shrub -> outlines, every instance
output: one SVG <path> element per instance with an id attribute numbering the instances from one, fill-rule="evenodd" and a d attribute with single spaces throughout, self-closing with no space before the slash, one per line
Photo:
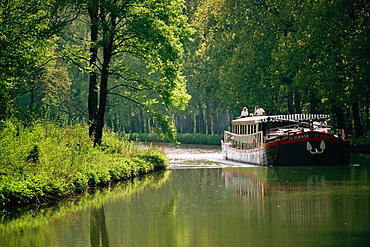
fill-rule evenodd
<path id="1" fill-rule="evenodd" d="M 133 176 L 144 174 L 157 169 L 164 169 L 168 162 L 166 156 L 159 150 L 151 148 L 143 149 L 136 149 L 133 143 L 111 131 L 104 131 L 104 144 L 95 149 L 92 142 L 88 136 L 87 126 L 80 125 L 60 127 L 50 123 L 36 123 L 32 126 L 23 128 L 19 122 L 15 121 L 0 122 L 0 172 L 0 204 L 5 205 L 29 203 L 39 203 L 70 195 L 92 186 L 104 185 L 116 180 L 127 179 Z"/>

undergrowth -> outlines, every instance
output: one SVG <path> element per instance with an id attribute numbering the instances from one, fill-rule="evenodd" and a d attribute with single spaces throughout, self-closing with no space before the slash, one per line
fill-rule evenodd
<path id="1" fill-rule="evenodd" d="M 104 132 L 104 142 L 99 148 L 94 148 L 92 142 L 88 136 L 87 126 L 79 125 L 60 127 L 50 123 L 38 123 L 28 127 L 23 127 L 21 123 L 16 121 L 6 121 L 0 123 L 0 205 L 11 205 L 33 203 L 43 203 L 72 195 L 89 187 L 104 185 L 116 180 L 124 180 L 156 170 L 164 169 L 168 165 L 168 161 L 164 153 L 157 149 L 151 148 L 136 148 L 132 142 L 109 131 Z"/>

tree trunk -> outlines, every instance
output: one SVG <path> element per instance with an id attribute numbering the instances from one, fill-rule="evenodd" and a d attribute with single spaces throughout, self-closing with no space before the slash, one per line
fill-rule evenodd
<path id="1" fill-rule="evenodd" d="M 370 130 L 370 106 L 367 104 L 366 103 L 365 110 L 365 120 L 366 118 L 365 125 L 365 132 L 369 132 Z"/>
<path id="2" fill-rule="evenodd" d="M 341 108 L 340 108 L 336 106 L 334 106 L 333 109 L 337 122 L 337 128 L 341 129 L 345 129 L 345 125 L 344 114 Z"/>
<path id="3" fill-rule="evenodd" d="M 299 92 L 295 92 L 294 102 L 295 106 L 295 113 L 300 113 L 298 114 L 302 113 L 301 104 L 301 96 Z"/>
<path id="4" fill-rule="evenodd" d="M 96 132 L 95 136 L 94 145 L 101 145 L 104 123 L 105 112 L 107 104 L 107 96 L 108 92 L 107 89 L 109 74 L 109 66 L 112 54 L 113 41 L 113 37 L 109 37 L 107 45 L 103 47 L 103 60 L 102 71 L 100 86 L 99 105 L 97 121 Z"/>
<path id="5" fill-rule="evenodd" d="M 194 133 L 194 119 L 193 115 L 189 114 L 187 114 L 185 119 L 181 120 L 184 121 L 184 126 L 183 133 Z"/>
<path id="6" fill-rule="evenodd" d="M 295 111 L 293 103 L 293 93 L 289 88 L 288 90 L 288 113 L 291 114 L 295 113 Z"/>
<path id="7" fill-rule="evenodd" d="M 316 93 L 312 92 L 311 90 L 309 93 L 310 106 L 309 104 L 310 108 L 310 113 L 318 113 L 318 102 L 317 98 Z"/>
<path id="8" fill-rule="evenodd" d="M 196 127 L 197 131 L 195 132 L 200 133 L 205 133 L 206 131 L 204 120 L 204 116 L 203 111 L 201 106 L 199 106 L 199 115 L 197 117 L 197 129 Z"/>
<path id="9" fill-rule="evenodd" d="M 291 87 L 292 87 L 292 79 L 288 78 L 289 77 L 283 77 L 282 79 L 282 83 L 286 85 L 287 89 L 287 99 L 288 113 L 290 114 L 295 113 L 294 102 L 293 103 L 294 92 Z"/>
<path id="10" fill-rule="evenodd" d="M 207 101 L 206 106 L 205 112 L 206 118 L 205 120 L 206 124 L 206 133 L 208 134 L 212 134 L 212 116 L 210 112 L 210 105 Z"/>
<path id="11" fill-rule="evenodd" d="M 95 69 L 97 58 L 98 48 L 97 50 L 96 44 L 98 37 L 98 28 L 97 24 L 98 10 L 98 6 L 95 1 L 92 1 L 90 6 L 88 10 L 92 25 L 91 26 L 90 35 L 90 39 L 91 44 L 90 49 L 90 59 L 89 63 L 90 67 L 89 84 L 88 103 L 89 125 L 89 134 L 90 138 L 94 139 L 97 124 L 98 100 L 97 78 Z"/>
<path id="12" fill-rule="evenodd" d="M 363 136 L 363 129 L 361 124 L 361 120 L 359 110 L 359 106 L 357 102 L 352 104 L 352 112 L 353 116 L 354 124 L 355 137 L 358 138 L 362 136 Z"/>

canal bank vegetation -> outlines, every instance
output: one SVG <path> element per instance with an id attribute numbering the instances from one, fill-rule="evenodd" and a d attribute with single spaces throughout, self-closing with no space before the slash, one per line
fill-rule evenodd
<path id="1" fill-rule="evenodd" d="M 324 113 L 333 116 L 330 124 L 347 130 L 350 135 L 359 139 L 368 137 L 370 132 L 369 50 L 370 46 L 370 3 L 363 1 L 265 1 L 205 0 L 169 1 L 144 0 L 132 5 L 120 0 L 84 0 L 80 1 L 18 0 L 1 2 L 0 21 L 0 80 L 1 162 L 0 173 L 7 185 L 1 185 L 1 203 L 21 203 L 43 201 L 91 186 L 104 183 L 121 175 L 114 164 L 122 163 L 131 171 L 135 162 L 144 167 L 146 163 L 139 153 L 145 150 L 132 151 L 130 142 L 124 144 L 130 152 L 112 140 L 113 132 L 103 133 L 104 128 L 108 127 L 118 133 L 150 133 L 159 130 L 172 142 L 217 143 L 222 132 L 230 127 L 230 120 L 235 119 L 245 105 L 252 114 L 255 105 L 261 105 L 268 115 L 292 113 Z M 82 122 L 88 126 L 66 126 L 56 131 L 50 131 L 60 125 L 61 119 L 69 123 Z M 53 122 L 53 126 L 39 124 L 46 119 Z M 190 133 L 177 138 L 176 133 Z M 54 178 L 53 185 L 48 184 Z"/>
<path id="2" fill-rule="evenodd" d="M 215 145 L 220 145 L 220 141 L 223 136 L 223 135 L 212 134 L 192 133 L 178 133 L 177 136 L 178 143 L 191 144 Z M 159 134 L 155 133 L 131 133 L 126 135 L 131 139 L 129 140 L 144 142 L 170 142 L 170 140 L 164 135 Z"/>
<path id="3" fill-rule="evenodd" d="M 177 135 L 178 143 L 187 144 L 215 145 L 220 145 L 220 141 L 223 137 L 223 135 L 212 134 L 192 133 L 178 133 Z M 130 140 L 142 142 L 165 142 L 167 143 L 171 141 L 163 135 L 155 133 L 131 133 L 127 135 Z M 370 138 L 359 138 L 349 137 L 350 143 L 351 152 L 356 153 L 361 153 L 370 154 Z"/>
<path id="4" fill-rule="evenodd" d="M 175 0 L 163 1 L 150 0 L 140 1 L 136 4 L 129 4 L 125 1 L 104 1 L 96 0 L 82 1 L 19 0 L 0 2 L 0 193 L 0 205 L 9 205 L 31 203 L 43 203 L 71 195 L 92 186 L 104 185 L 116 180 L 127 179 L 166 167 L 167 159 L 161 151 L 151 148 L 135 148 L 133 143 L 104 128 L 113 126 L 109 116 L 114 113 L 118 121 L 134 123 L 136 111 L 143 111 L 171 141 L 176 142 L 176 128 L 168 115 L 169 109 L 183 110 L 191 97 L 187 92 L 181 65 L 185 39 L 193 32 L 183 11 L 185 2 Z M 129 109 L 130 114 L 115 114 L 113 109 Z M 86 123 L 83 125 L 72 125 L 75 123 Z"/>
<path id="5" fill-rule="evenodd" d="M 91 187 L 105 185 L 118 180 L 125 180 L 157 170 L 164 169 L 168 164 L 167 158 L 163 152 L 154 148 L 136 148 L 133 143 L 123 137 L 119 137 L 111 131 L 105 131 L 104 142 L 99 147 L 94 147 L 93 142 L 87 135 L 87 125 L 78 125 L 61 127 L 52 123 L 40 122 L 25 127 L 18 121 L 0 121 L 0 205 L 11 205 L 35 203 L 40 204 L 67 197 Z"/>

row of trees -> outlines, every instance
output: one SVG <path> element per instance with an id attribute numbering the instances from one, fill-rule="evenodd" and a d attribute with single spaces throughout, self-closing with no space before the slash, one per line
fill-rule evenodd
<path id="1" fill-rule="evenodd" d="M 363 0 L 338 0 L 334 1 L 318 0 L 314 1 L 306 0 L 203 0 L 192 6 L 191 19 L 196 32 L 195 41 L 188 51 L 185 61 L 185 71 L 188 79 L 189 91 L 193 98 L 188 107 L 206 118 L 202 132 L 211 133 L 206 125 L 215 120 L 207 118 L 207 115 L 216 116 L 221 112 L 232 112 L 234 116 L 239 114 L 243 106 L 247 106 L 252 112 L 255 105 L 260 104 L 270 114 L 301 113 L 328 113 L 335 117 L 335 123 L 338 127 L 345 128 L 357 137 L 366 135 L 370 130 L 369 114 L 370 78 L 370 4 Z"/>
<path id="2" fill-rule="evenodd" d="M 47 0 L 10 0 L 0 2 L 0 119 L 15 115 L 26 116 L 29 122 L 41 115 L 55 120 L 84 121 L 90 124 L 89 133 L 97 145 L 101 143 L 101 131 L 105 123 L 117 131 L 138 132 L 168 131 L 170 138 L 175 139 L 173 122 L 178 132 L 220 134 L 229 126 L 230 120 L 238 116 L 243 106 L 247 106 L 252 112 L 255 105 L 259 104 L 270 114 L 301 113 L 328 113 L 333 115 L 336 126 L 346 129 L 357 137 L 366 136 L 370 131 L 370 59 L 370 4 L 364 0 L 187 0 L 69 0 L 57 1 Z"/>

